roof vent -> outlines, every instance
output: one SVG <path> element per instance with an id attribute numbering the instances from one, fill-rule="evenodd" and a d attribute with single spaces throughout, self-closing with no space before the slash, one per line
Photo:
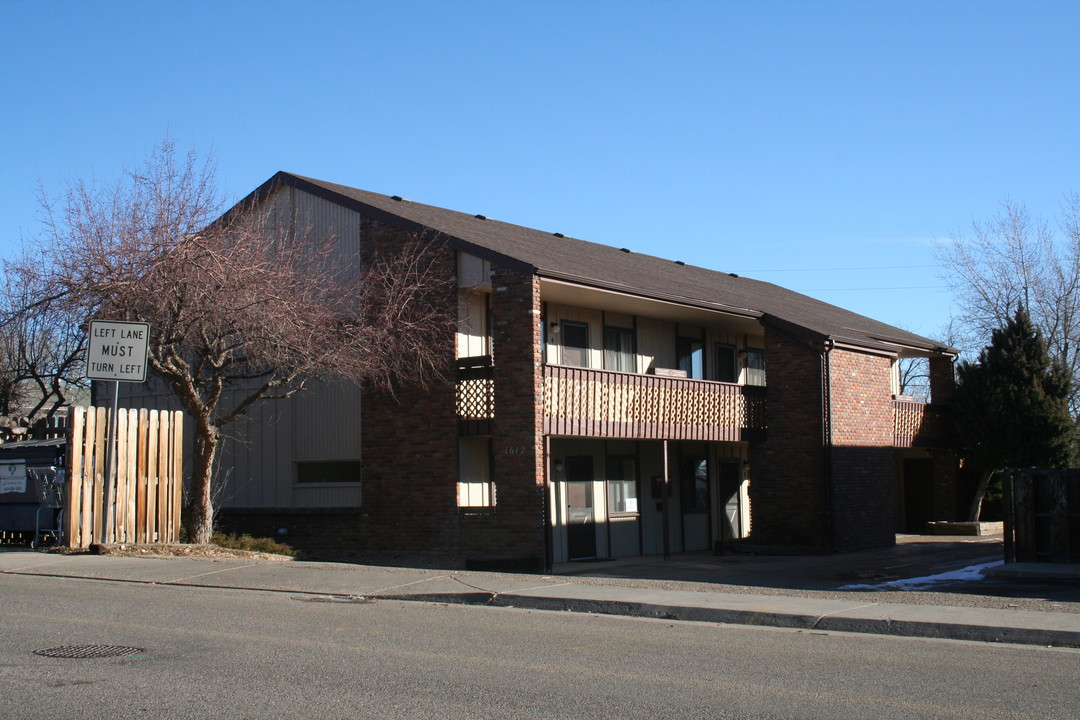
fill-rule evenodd
<path id="1" fill-rule="evenodd" d="M 564 238 L 565 236 L 564 234 L 559 232 L 557 232 L 553 233 L 554 236 L 560 238 Z"/>
<path id="2" fill-rule="evenodd" d="M 485 216 L 481 214 L 477 214 L 473 216 L 477 219 L 483 220 L 487 220 L 489 219 Z"/>
<path id="3" fill-rule="evenodd" d="M 402 196 L 394 195 L 390 197 L 392 200 L 399 201 L 399 202 L 403 200 Z"/>
<path id="4" fill-rule="evenodd" d="M 729 276 L 734 278 L 738 278 L 739 276 L 738 274 L 734 273 L 729 273 Z"/>
<path id="5" fill-rule="evenodd" d="M 675 263 L 676 264 L 681 266 L 685 266 L 685 262 L 680 260 L 676 260 Z"/>
<path id="6" fill-rule="evenodd" d="M 632 253 L 630 252 L 632 251 L 627 248 L 620 248 L 621 251 L 625 253 Z"/>

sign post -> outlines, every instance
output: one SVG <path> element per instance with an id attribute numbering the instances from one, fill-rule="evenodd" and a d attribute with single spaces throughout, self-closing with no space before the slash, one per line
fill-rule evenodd
<path id="1" fill-rule="evenodd" d="M 111 489 L 117 478 L 116 442 L 117 438 L 118 390 L 120 382 L 146 382 L 146 362 L 150 332 L 150 324 L 138 322 L 91 320 L 89 324 L 89 339 L 86 364 L 87 369 L 86 378 L 93 380 L 114 380 L 113 404 L 109 432 L 106 467 L 107 479 L 104 484 L 103 501 L 102 544 L 108 540 L 110 526 Z"/>

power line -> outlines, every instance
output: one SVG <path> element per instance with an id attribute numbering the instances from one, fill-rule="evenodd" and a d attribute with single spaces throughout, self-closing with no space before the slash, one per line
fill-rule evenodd
<path id="1" fill-rule="evenodd" d="M 837 293 L 837 291 L 846 290 L 862 291 L 865 290 L 944 290 L 948 289 L 948 285 L 907 285 L 899 287 L 809 287 L 804 289 L 796 290 L 796 293 L 826 293 Z"/>
<path id="2" fill-rule="evenodd" d="M 756 273 L 781 272 L 819 272 L 834 271 L 857 270 L 884 270 L 907 269 L 914 269 L 937 268 L 939 265 L 906 265 L 902 266 L 878 266 L 856 267 L 813 268 L 766 269 L 752 270 L 743 271 L 748 275 Z"/>

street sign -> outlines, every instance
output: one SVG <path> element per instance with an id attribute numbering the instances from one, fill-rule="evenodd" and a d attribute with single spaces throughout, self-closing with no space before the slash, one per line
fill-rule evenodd
<path id="1" fill-rule="evenodd" d="M 108 380 L 127 382 L 146 382 L 146 360 L 150 330 L 149 323 L 116 321 L 91 320 L 87 356 L 87 369 L 86 378 L 94 380 Z"/>

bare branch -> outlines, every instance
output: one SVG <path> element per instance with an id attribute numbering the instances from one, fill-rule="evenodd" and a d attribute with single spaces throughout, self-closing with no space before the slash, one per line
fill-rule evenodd
<path id="1" fill-rule="evenodd" d="M 0 319 L 49 330 L 76 352 L 36 362 L 70 375 L 82 372 L 83 327 L 89 318 L 141 321 L 151 324 L 148 365 L 194 419 L 197 430 L 192 496 L 200 514 L 198 533 L 209 532 L 212 471 L 221 428 L 239 418 L 260 401 L 287 397 L 301 389 L 303 378 L 333 376 L 388 388 L 401 376 L 420 383 L 440 381 L 445 360 L 439 351 L 452 329 L 451 277 L 438 266 L 446 251 L 436 240 L 401 234 L 380 253 L 365 259 L 334 236 L 317 236 L 294 219 L 287 187 L 222 215 L 212 162 L 202 162 L 193 154 L 180 158 L 168 139 L 141 166 L 116 183 L 100 186 L 74 183 L 56 204 L 42 197 L 46 232 L 21 260 L 6 265 L 9 276 L 16 278 Z"/>

